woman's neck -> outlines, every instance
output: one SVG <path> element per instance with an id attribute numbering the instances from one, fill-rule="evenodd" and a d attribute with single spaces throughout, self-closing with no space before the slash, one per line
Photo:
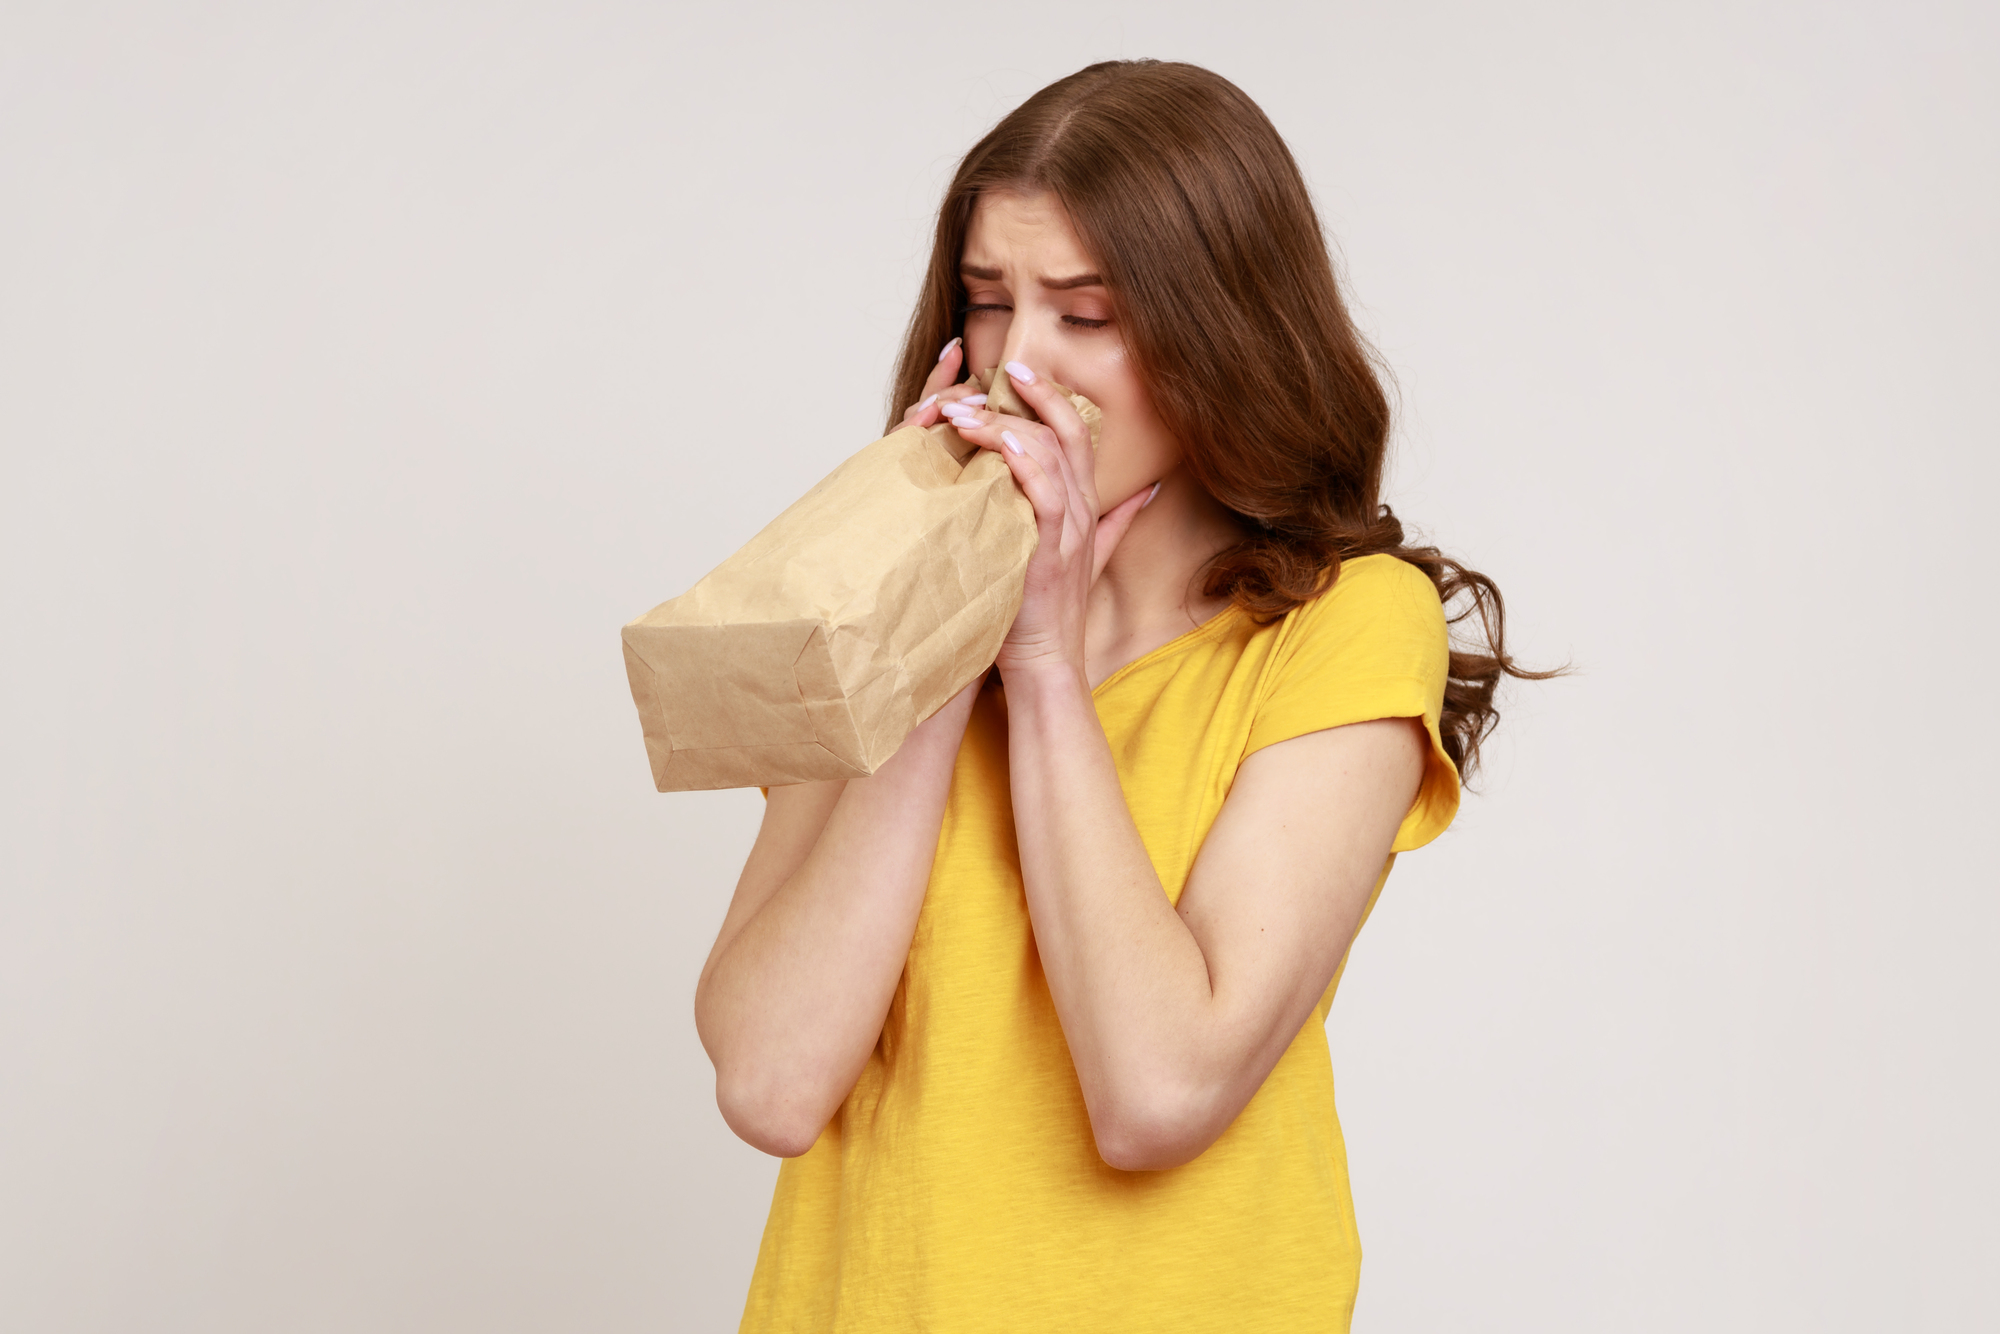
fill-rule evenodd
<path id="1" fill-rule="evenodd" d="M 1086 626 L 1086 675 L 1093 688 L 1128 663 L 1198 627 L 1227 606 L 1229 599 L 1206 597 L 1199 588 L 1198 572 L 1215 554 L 1241 539 L 1242 533 L 1232 515 L 1178 467 L 1163 480 L 1156 496 L 1140 511 L 1104 569 L 1090 595 Z"/>

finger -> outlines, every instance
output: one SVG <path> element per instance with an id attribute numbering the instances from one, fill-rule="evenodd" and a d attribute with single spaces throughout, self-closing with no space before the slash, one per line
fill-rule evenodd
<path id="1" fill-rule="evenodd" d="M 926 379 L 919 402 L 906 410 L 903 420 L 905 425 L 929 426 L 938 419 L 937 407 L 941 405 L 947 392 L 956 385 L 963 362 L 963 340 L 955 337 L 947 343 L 940 353 L 937 364 Z"/>
<path id="2" fill-rule="evenodd" d="M 1032 459 L 1054 483 L 1053 492 L 1060 505 L 1060 513 L 1037 516 L 1056 526 L 1057 551 L 1066 561 L 1078 554 L 1088 541 L 1095 518 L 1078 491 L 1060 444 L 1045 428 L 1019 423 L 1020 430 L 1004 425 L 996 426 L 1003 449 Z"/>
<path id="3" fill-rule="evenodd" d="M 1077 495 L 1075 480 L 1059 441 L 1047 427 L 1037 422 L 989 410 L 955 406 L 948 409 L 947 420 L 987 432 L 982 438 L 989 448 L 1002 448 L 1009 439 L 1023 452 L 1034 458 L 1064 489 L 1067 504 L 1072 506 L 1081 498 Z"/>
<path id="4" fill-rule="evenodd" d="M 1140 510 L 1150 503 L 1161 485 L 1157 482 L 1151 486 L 1143 488 L 1105 514 L 1096 524 L 1093 558 L 1092 583 L 1101 574 L 1112 554 L 1130 528 Z"/>
<path id="5" fill-rule="evenodd" d="M 1047 470 L 1064 481 L 1066 487 L 1073 485 L 1074 476 L 1060 442 L 1053 432 L 1042 423 L 976 406 L 969 399 L 942 407 L 949 421 L 987 428 L 994 433 L 990 438 L 998 440 L 1001 433 L 1012 433 L 1019 444 L 1029 453 L 1035 455 Z"/>
<path id="6" fill-rule="evenodd" d="M 998 417 L 997 423 L 1003 433 L 1011 432 L 1022 446 L 1060 479 L 1073 503 L 1085 499 L 1079 492 L 1079 481 L 1058 436 L 1046 424 L 1002 415 Z"/>
<path id="7" fill-rule="evenodd" d="M 1061 480 L 1055 449 L 1043 444 L 1029 445 L 1014 428 L 1030 425 L 1016 418 L 976 412 L 955 417 L 953 424 L 964 439 L 1001 456 L 1033 505 L 1039 526 L 1046 529 L 1051 522 L 1060 527 L 1069 510 L 1069 495 Z"/>
<path id="8" fill-rule="evenodd" d="M 1060 441 L 1046 425 L 1001 413 L 979 412 L 959 415 L 958 420 L 976 419 L 984 423 L 988 441 L 997 436 L 1002 446 L 1009 442 L 1033 458 L 1056 482 L 1063 496 L 1064 538 L 1060 550 L 1067 555 L 1079 549 L 1098 521 L 1095 502 L 1083 491 Z"/>
<path id="9" fill-rule="evenodd" d="M 948 387 L 939 394 L 938 410 L 944 418 L 949 419 L 965 412 L 984 407 L 988 399 L 975 382 L 961 382 Z"/>
<path id="10" fill-rule="evenodd" d="M 941 350 L 936 364 L 926 381 L 925 388 L 926 394 L 938 392 L 957 382 L 963 367 L 964 351 L 962 337 L 953 337 Z"/>
<path id="11" fill-rule="evenodd" d="M 1043 444 L 1049 456 L 1044 462 L 1053 461 L 1059 473 L 1064 488 L 1067 508 L 1068 530 L 1076 540 L 1070 545 L 1079 548 L 1092 532 L 1098 518 L 1094 501 L 1085 494 L 1064 450 L 1052 433 L 1046 433 L 1046 439 L 1036 442 Z"/>
<path id="12" fill-rule="evenodd" d="M 961 412 L 982 406 L 987 402 L 987 396 L 979 391 L 975 383 L 959 383 L 932 394 L 905 413 L 904 424 L 927 427 L 940 420 L 949 421 Z"/>
<path id="13" fill-rule="evenodd" d="M 1007 464 L 1035 512 L 1041 544 L 1059 552 L 1068 514 L 1067 494 L 1051 465 L 1021 446 L 1017 438 L 991 446 Z"/>
<path id="14" fill-rule="evenodd" d="M 1093 509 L 1095 505 L 1094 453 L 1088 428 L 1067 396 L 1056 389 L 1048 380 L 1020 361 L 1008 361 L 1004 370 L 1022 397 L 1056 436 Z"/>
<path id="15" fill-rule="evenodd" d="M 1062 443 L 1052 430 L 1041 424 L 1025 425 L 1014 430 L 1015 437 L 1047 468 L 1052 468 L 1058 475 L 1064 490 L 1067 508 L 1068 532 L 1076 539 L 1069 545 L 1074 548 L 1093 530 L 1098 520 L 1096 501 L 1084 488 L 1083 479 L 1078 476 Z"/>

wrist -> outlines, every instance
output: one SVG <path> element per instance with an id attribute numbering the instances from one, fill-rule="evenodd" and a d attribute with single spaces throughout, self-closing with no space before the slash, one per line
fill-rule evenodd
<path id="1" fill-rule="evenodd" d="M 920 776 L 936 772 L 948 777 L 969 722 L 979 688 L 976 681 L 910 730 L 893 756 L 872 774 L 870 779 L 886 777 L 893 782 L 909 780 L 928 781 Z"/>
<path id="2" fill-rule="evenodd" d="M 1051 658 L 1000 664 L 1001 675 L 1008 694 L 1010 712 L 1018 705 L 1033 705 L 1090 699 L 1091 691 L 1081 664 Z"/>
<path id="3" fill-rule="evenodd" d="M 925 740 L 948 746 L 955 750 L 961 736 L 969 722 L 979 690 L 979 683 L 975 682 L 956 694 L 933 713 L 915 726 L 909 735 L 910 741 Z"/>

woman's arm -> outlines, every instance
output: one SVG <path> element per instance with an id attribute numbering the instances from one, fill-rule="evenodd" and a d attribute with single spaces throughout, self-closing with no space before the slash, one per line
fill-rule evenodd
<path id="1" fill-rule="evenodd" d="M 1419 724 L 1398 718 L 1331 729 L 1268 746 L 1245 761 L 1176 905 L 1170 905 L 1136 830 L 1084 680 L 1018 673 L 1008 678 L 1010 757 L 1017 836 L 1037 946 L 1082 1086 L 1100 1153 L 1113 1166 L 1130 1170 L 1172 1167 L 1194 1158 L 1222 1133 L 1255 1093 L 1309 1016 L 1344 957 L 1402 818 L 1419 789 L 1427 746 Z"/>
<path id="2" fill-rule="evenodd" d="M 891 759 L 868 778 L 773 788 L 758 836 L 696 990 L 696 1024 L 717 1073 L 717 1102 L 726 1121 L 746 1143 L 781 1157 L 809 1150 L 855 1082 L 877 1040 L 907 957 L 935 853 L 955 757 L 979 687 L 976 682 L 915 730 Z"/>
<path id="3" fill-rule="evenodd" d="M 868 778 L 772 788 L 763 823 L 696 989 L 696 1028 L 717 1072 L 717 1103 L 731 1129 L 753 1146 L 784 1157 L 806 1153 L 851 1089 L 877 1040 L 905 963 L 935 852 L 956 754 L 979 689 L 977 681 L 913 731 L 893 757 Z M 905 413 L 904 424 L 927 428 L 940 419 L 942 407 L 961 398 L 984 403 L 975 386 L 956 384 L 964 350 L 956 338 L 943 351 L 919 402 Z"/>
<path id="4" fill-rule="evenodd" d="M 1170 906 L 1133 822 L 1087 685 L 1083 639 L 1087 593 L 1136 510 L 1129 501 L 1099 519 L 1090 438 L 1069 404 L 1024 366 L 1006 369 L 1046 426 L 986 412 L 956 419 L 961 435 L 1003 456 L 1036 510 L 1039 544 L 1028 568 L 1023 606 L 997 660 L 1007 688 L 1012 796 L 1024 882 L 1038 950 L 1081 1084 L 1100 1154 L 1115 1168 L 1165 1168 L 1189 1161 L 1221 1134 L 1263 1082 L 1337 970 L 1422 776 L 1426 746 L 1413 721 L 1391 719 L 1330 729 L 1267 746 L 1245 760 L 1176 905 Z"/>

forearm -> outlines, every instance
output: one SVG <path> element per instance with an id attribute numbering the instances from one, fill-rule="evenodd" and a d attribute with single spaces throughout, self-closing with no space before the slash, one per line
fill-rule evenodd
<path id="1" fill-rule="evenodd" d="M 1125 801 L 1111 753 L 1083 680 L 1053 673 L 1008 681 L 1010 761 L 1018 844 L 1037 946 L 1101 1145 L 1110 1159 L 1121 1151 L 1114 1142 L 1148 1135 L 1162 1120 L 1202 1122 L 1201 1102 L 1220 1099 L 1226 1079 L 1218 1060 L 1243 1044 L 1226 1040 L 1227 1016 L 1212 987 L 1210 966 L 1198 941 L 1167 900 Z"/>
<path id="2" fill-rule="evenodd" d="M 784 1154 L 804 1152 L 852 1086 L 874 1045 L 903 969 L 933 860 L 955 757 L 970 701 L 956 701 L 912 734 L 895 756 L 872 776 L 848 781 L 806 858 L 716 950 L 696 991 L 697 1028 L 717 1070 L 718 1102 L 733 1128 L 756 1146 Z"/>

